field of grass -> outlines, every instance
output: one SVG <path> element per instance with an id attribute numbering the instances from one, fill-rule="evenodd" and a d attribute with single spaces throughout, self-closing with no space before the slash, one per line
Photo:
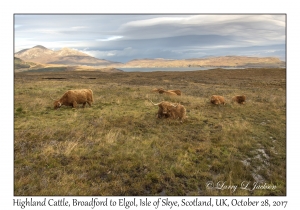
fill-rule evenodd
<path id="1" fill-rule="evenodd" d="M 145 73 L 131 72 L 110 73 L 98 72 L 31 72 L 15 73 L 14 83 L 14 196 L 55 195 L 94 196 L 177 195 L 221 195 L 286 195 L 286 69 L 258 69 L 228 70 L 216 69 L 214 70 L 187 72 L 149 72 Z M 53 110 L 53 102 L 50 96 L 59 99 L 67 89 L 89 88 L 93 90 L 95 103 L 90 107 L 73 109 L 64 106 L 57 110 Z M 148 99 L 156 103 L 164 100 L 182 103 L 186 108 L 188 117 L 183 123 L 173 120 L 156 118 L 157 107 L 152 105 Z M 160 87 L 166 89 L 180 89 L 184 95 L 178 97 L 168 97 L 150 91 Z M 228 103 L 224 106 L 214 106 L 208 101 L 213 94 L 223 95 Z M 246 190 L 240 188 L 242 183 L 248 183 L 251 189 L 255 183 L 276 186 L 272 189 L 265 189 Z M 230 97 L 243 93 L 248 98 L 245 105 L 231 104 Z M 239 186 L 235 191 L 224 187 Z"/>

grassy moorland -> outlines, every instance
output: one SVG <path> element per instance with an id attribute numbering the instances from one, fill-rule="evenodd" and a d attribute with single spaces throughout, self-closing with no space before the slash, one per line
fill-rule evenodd
<path id="1" fill-rule="evenodd" d="M 211 195 L 286 195 L 286 69 L 259 69 L 227 70 L 217 69 L 204 71 L 184 72 L 116 73 L 92 72 L 29 72 L 15 73 L 14 88 L 14 195 L 107 195 Z M 63 107 L 58 110 L 53 109 L 51 97 L 60 98 L 67 89 L 89 88 L 93 90 L 95 102 L 92 107 L 73 109 L 69 107 Z M 188 119 L 183 122 L 156 118 L 157 107 L 153 106 L 148 99 L 156 103 L 165 100 L 182 103 L 186 108 Z M 150 91 L 160 87 L 166 89 L 180 89 L 184 94 L 179 97 L 168 97 Z M 212 94 L 223 95 L 228 102 L 225 106 L 214 106 L 209 103 L 209 99 Z M 276 186 L 272 189 L 245 190 L 240 188 L 241 183 L 248 183 L 251 188 L 256 183 Z M 244 94 L 248 98 L 245 105 L 232 104 L 229 99 L 236 94 Z M 239 187 L 235 191 L 224 188 L 235 185 Z"/>

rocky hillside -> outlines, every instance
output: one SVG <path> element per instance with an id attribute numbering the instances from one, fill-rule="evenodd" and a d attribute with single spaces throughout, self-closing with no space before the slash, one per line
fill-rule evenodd
<path id="1" fill-rule="evenodd" d="M 72 49 L 66 48 L 62 48 L 61 50 L 55 51 L 51 50 L 40 45 L 38 45 L 34 47 L 29 49 L 25 49 L 15 53 L 15 57 L 16 57 L 28 62 L 33 62 L 45 64 L 53 64 L 76 65 L 99 66 L 106 66 L 114 64 L 118 64 L 119 63 L 109 61 L 102 59 L 98 59 L 81 52 Z"/>

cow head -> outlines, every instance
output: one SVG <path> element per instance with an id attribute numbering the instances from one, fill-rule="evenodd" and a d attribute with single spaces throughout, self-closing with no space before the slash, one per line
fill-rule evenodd
<path id="1" fill-rule="evenodd" d="M 154 104 L 150 99 L 148 100 L 154 105 L 159 107 L 159 109 L 158 114 L 161 115 L 166 115 L 164 116 L 168 115 L 169 110 L 168 109 L 168 105 L 171 103 L 163 101 L 159 103 Z"/>
<path id="2" fill-rule="evenodd" d="M 217 97 L 213 96 L 211 98 L 211 103 L 216 104 L 218 104 L 219 100 L 218 101 Z"/>
<path id="3" fill-rule="evenodd" d="M 164 89 L 160 88 L 159 87 L 158 91 L 161 95 L 162 94 L 166 91 Z"/>
<path id="4" fill-rule="evenodd" d="M 169 110 L 168 105 L 164 103 L 161 103 L 157 106 L 159 106 L 162 111 L 162 112 L 164 115 L 168 114 Z"/>
<path id="5" fill-rule="evenodd" d="M 54 109 L 57 109 L 61 107 L 62 105 L 62 103 L 58 100 L 57 99 L 54 103 Z"/>
<path id="6" fill-rule="evenodd" d="M 56 100 L 50 95 L 52 94 L 49 94 L 50 98 L 54 101 L 54 109 L 60 108 L 62 105 L 60 101 L 61 100 Z"/>
<path id="7" fill-rule="evenodd" d="M 179 104 L 174 104 L 167 102 L 163 103 L 161 103 L 160 108 L 161 108 L 164 115 L 171 115 L 171 114 L 178 105 Z"/>

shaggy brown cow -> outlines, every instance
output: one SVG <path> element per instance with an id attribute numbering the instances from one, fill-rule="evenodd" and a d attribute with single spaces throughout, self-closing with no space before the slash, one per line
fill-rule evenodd
<path id="1" fill-rule="evenodd" d="M 158 112 L 157 113 L 157 117 L 159 118 L 166 117 L 164 118 L 178 119 L 182 122 L 186 117 L 186 110 L 184 106 L 180 104 L 173 104 L 169 102 L 165 101 L 163 101 L 159 103 L 155 104 L 150 100 L 153 105 L 155 105 L 159 106 Z"/>
<path id="2" fill-rule="evenodd" d="M 221 104 L 225 105 L 225 100 L 223 96 L 216 95 L 212 95 L 211 98 L 210 102 L 213 104 L 217 105 Z"/>
<path id="3" fill-rule="evenodd" d="M 245 104 L 246 96 L 244 95 L 236 95 L 238 96 L 234 96 L 232 99 L 232 102 L 236 102 L 240 104 Z"/>
<path id="4" fill-rule="evenodd" d="M 66 92 L 64 94 L 60 99 L 55 101 L 54 104 L 54 109 L 60 108 L 63 105 L 67 106 L 71 106 L 74 108 L 78 107 L 77 106 L 77 104 L 83 104 L 82 108 L 83 107 L 84 108 L 87 102 L 88 103 L 90 107 L 93 101 L 94 103 L 93 96 L 93 91 L 90 89 L 82 89 L 78 90 L 69 90 Z"/>

